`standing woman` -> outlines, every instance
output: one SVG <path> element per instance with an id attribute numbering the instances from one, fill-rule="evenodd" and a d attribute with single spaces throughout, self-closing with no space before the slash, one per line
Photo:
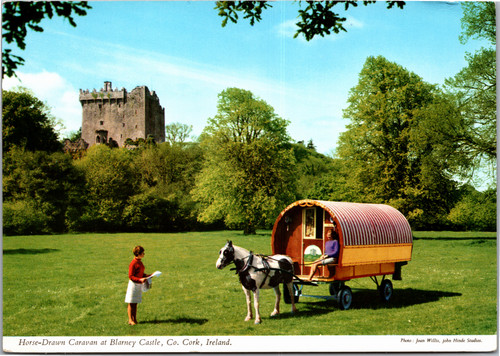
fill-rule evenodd
<path id="1" fill-rule="evenodd" d="M 135 257 L 131 262 L 129 266 L 129 281 L 127 291 L 125 298 L 125 303 L 128 303 L 128 315 L 129 321 L 127 322 L 131 325 L 137 325 L 136 313 L 137 315 L 137 304 L 142 302 L 142 284 L 146 282 L 146 278 L 150 276 L 144 273 L 145 268 L 141 260 L 145 254 L 143 246 L 137 246 L 133 249 L 133 253 Z"/>

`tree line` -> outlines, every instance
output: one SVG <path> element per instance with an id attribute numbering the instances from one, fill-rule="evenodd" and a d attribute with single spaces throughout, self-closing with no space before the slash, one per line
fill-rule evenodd
<path id="1" fill-rule="evenodd" d="M 413 229 L 496 230 L 496 80 L 494 3 L 464 3 L 462 42 L 476 37 L 486 39 L 492 45 L 467 56 L 468 66 L 446 81 L 443 87 L 427 83 L 416 74 L 381 56 L 367 58 L 359 76 L 358 84 L 351 89 L 343 118 L 348 120 L 347 130 L 340 135 L 337 151 L 330 157 L 316 152 L 312 141 L 307 145 L 294 142 L 287 132 L 288 121 L 278 116 L 270 105 L 247 90 L 229 87 L 219 94 L 216 115 L 209 119 L 201 135 L 193 142 L 185 142 L 191 128 L 179 123 L 167 126 L 167 142 L 158 144 L 151 140 L 136 141 L 134 149 L 95 145 L 81 154 L 72 156 L 62 152 L 54 129 L 57 123 L 45 105 L 26 90 L 3 92 L 3 155 L 4 234 L 50 233 L 72 231 L 179 231 L 222 228 L 241 229 L 247 234 L 254 234 L 257 228 L 269 228 L 284 207 L 296 200 L 305 198 L 314 199 L 388 204 L 397 208 L 408 218 Z M 482 175 L 490 182 L 488 190 L 478 191 L 472 185 Z"/>

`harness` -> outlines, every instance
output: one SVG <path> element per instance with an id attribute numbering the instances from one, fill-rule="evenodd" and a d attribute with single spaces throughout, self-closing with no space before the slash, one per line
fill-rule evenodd
<path id="1" fill-rule="evenodd" d="M 245 273 L 246 272 L 252 267 L 254 268 L 256 272 L 265 272 L 265 276 L 259 287 L 260 290 L 265 283 L 270 273 L 271 269 L 271 268 L 267 260 L 268 256 L 258 255 L 258 257 L 261 257 L 264 267 L 262 268 L 257 268 L 252 265 L 253 261 L 254 255 L 252 251 L 250 251 L 248 256 L 243 259 L 247 258 L 247 260 L 243 267 L 239 270 L 237 269 L 239 268 L 233 268 L 237 271 L 235 273 L 240 275 Z"/>

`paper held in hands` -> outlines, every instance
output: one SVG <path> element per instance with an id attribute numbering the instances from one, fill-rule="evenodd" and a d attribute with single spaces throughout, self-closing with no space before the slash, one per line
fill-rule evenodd
<path id="1" fill-rule="evenodd" d="M 163 273 L 159 271 L 155 271 L 150 277 L 147 278 L 150 279 L 153 277 L 156 277 L 161 275 Z"/>
<path id="2" fill-rule="evenodd" d="M 160 276 L 162 274 L 160 271 L 156 271 L 148 277 L 144 282 L 142 285 L 142 289 L 144 293 L 145 292 L 149 290 L 152 286 L 152 278 Z"/>

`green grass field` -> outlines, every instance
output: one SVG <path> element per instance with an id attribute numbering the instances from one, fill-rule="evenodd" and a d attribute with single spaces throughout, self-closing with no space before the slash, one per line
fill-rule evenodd
<path id="1" fill-rule="evenodd" d="M 246 314 L 245 299 L 236 275 L 227 268 L 221 271 L 214 268 L 219 250 L 228 239 L 256 253 L 270 254 L 270 231 L 260 231 L 257 236 L 247 237 L 235 231 L 166 234 L 94 234 L 3 237 L 3 336 L 78 336 L 272 335 L 489 335 L 497 333 L 497 251 L 496 233 L 415 232 L 413 259 L 403 270 L 403 281 L 393 281 L 394 295 L 390 305 L 380 303 L 375 284 L 368 277 L 347 282 L 353 290 L 353 304 L 350 310 L 340 311 L 334 302 L 301 297 L 298 314 L 290 315 L 290 305 L 282 304 L 282 316 L 270 319 L 274 301 L 274 292 L 268 289 L 261 292 L 261 313 L 264 320 L 260 326 L 243 320 Z M 128 281 L 128 265 L 133 257 L 131 250 L 138 243 L 146 248 L 145 272 L 162 271 L 163 275 L 154 280 L 152 289 L 143 295 L 143 302 L 138 309 L 139 325 L 128 326 L 124 297 Z M 305 287 L 303 292 L 328 295 L 328 285 Z"/>

